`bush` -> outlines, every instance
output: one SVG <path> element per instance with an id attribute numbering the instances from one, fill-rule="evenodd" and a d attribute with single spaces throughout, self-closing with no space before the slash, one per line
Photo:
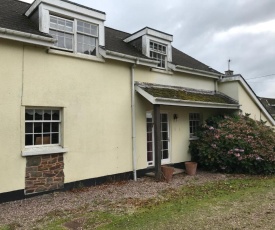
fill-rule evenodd
<path id="1" fill-rule="evenodd" d="M 207 170 L 231 173 L 267 174 L 275 174 L 275 134 L 272 128 L 265 126 L 264 122 L 251 119 L 247 113 L 245 116 L 233 116 L 213 117 L 207 120 L 205 125 L 203 125 L 197 135 L 198 135 L 199 139 L 191 142 L 189 149 L 193 160 L 198 162 L 200 166 Z"/>

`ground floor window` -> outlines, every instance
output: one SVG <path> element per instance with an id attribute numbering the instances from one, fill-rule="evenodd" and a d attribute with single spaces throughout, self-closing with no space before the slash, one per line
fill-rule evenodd
<path id="1" fill-rule="evenodd" d="M 46 108 L 48 109 L 30 108 L 26 108 L 25 113 L 25 146 L 29 146 L 60 145 L 60 135 L 61 117 L 61 113 L 59 109 L 54 109 Z"/>
<path id="2" fill-rule="evenodd" d="M 161 151 L 162 157 L 162 163 L 169 163 L 170 158 L 169 153 L 169 123 L 168 114 L 164 113 L 161 113 L 161 119 L 160 117 L 161 125 L 161 141 L 162 147 Z M 154 127 L 153 116 L 151 112 L 147 112 L 149 113 L 146 113 L 147 125 L 147 160 L 148 166 L 153 166 L 154 164 Z"/>
<path id="3" fill-rule="evenodd" d="M 199 113 L 190 113 L 189 116 L 189 122 L 190 134 L 190 138 L 195 137 L 196 137 L 196 132 L 197 132 L 201 122 L 201 117 Z"/>

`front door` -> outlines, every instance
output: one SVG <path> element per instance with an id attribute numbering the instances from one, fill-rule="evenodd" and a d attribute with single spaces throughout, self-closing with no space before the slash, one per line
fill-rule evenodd
<path id="1" fill-rule="evenodd" d="M 169 136 L 169 123 L 168 114 L 166 113 L 161 113 L 161 140 L 162 146 L 161 153 L 162 159 L 161 164 L 166 164 L 170 163 L 169 143 L 170 139 Z M 147 160 L 148 166 L 154 166 L 154 134 L 153 117 L 151 112 L 147 112 L 149 113 L 146 113 L 147 125 Z"/>

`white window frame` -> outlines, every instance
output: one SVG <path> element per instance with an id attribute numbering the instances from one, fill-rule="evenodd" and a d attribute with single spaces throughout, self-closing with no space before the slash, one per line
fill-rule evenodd
<path id="1" fill-rule="evenodd" d="M 24 131 L 24 135 L 25 137 L 24 141 L 25 149 L 31 148 L 42 147 L 60 146 L 61 144 L 61 140 L 62 134 L 61 136 L 62 128 L 62 110 L 59 108 L 43 107 L 45 108 L 37 107 L 26 107 L 25 110 L 25 115 L 27 111 L 28 110 L 33 110 L 35 113 L 35 110 L 38 110 L 43 111 L 42 119 L 40 120 L 35 120 L 35 114 L 32 116 L 34 116 L 33 120 L 27 120 L 26 115 L 25 118 L 25 126 L 28 123 L 33 123 L 32 132 L 27 132 L 26 127 L 25 127 Z M 46 134 L 50 134 L 50 138 L 52 134 L 58 134 L 58 143 L 50 144 L 43 144 L 43 133 L 44 135 L 43 125 L 42 125 L 42 129 L 41 133 L 35 133 L 34 128 L 34 124 L 37 123 L 43 123 L 41 124 L 50 123 L 50 124 L 54 123 L 58 123 L 58 132 L 52 132 L 52 130 L 51 130 Z M 57 120 L 53 120 L 51 116 L 51 120 L 46 120 L 43 118 L 44 114 L 44 111 L 51 111 L 51 115 L 52 115 L 52 111 L 59 111 L 59 119 Z M 34 134 L 41 134 L 42 137 L 41 142 L 42 140 L 42 144 L 35 144 Z M 32 145 L 26 145 L 26 135 L 33 135 L 32 140 L 33 141 Z"/>
<path id="2" fill-rule="evenodd" d="M 71 19 L 64 17 L 57 16 L 53 14 L 50 14 L 49 17 L 49 32 L 50 34 L 50 30 L 67 33 L 67 34 L 71 34 L 73 36 L 72 41 L 72 49 L 68 49 L 60 47 L 56 45 L 54 45 L 55 50 L 56 49 L 72 52 L 76 54 L 86 55 L 89 56 L 93 56 L 98 57 L 99 51 L 99 25 L 97 24 L 82 20 L 78 19 Z M 96 50 L 95 55 L 82 53 L 83 52 L 78 52 L 77 45 L 78 47 L 78 43 L 77 36 L 78 34 L 90 37 L 95 39 L 95 48 Z M 51 22 L 50 24 L 51 17 L 57 18 L 58 19 L 62 19 L 66 21 L 69 21 L 73 23 L 73 32 L 63 31 L 55 28 L 51 28 Z M 78 30 L 78 22 L 88 23 L 89 24 L 96 27 L 96 34 L 91 34 L 79 31 Z"/>
<path id="3" fill-rule="evenodd" d="M 195 133 L 198 129 L 201 123 L 201 114 L 199 113 L 191 112 L 193 113 L 189 113 L 189 134 L 191 139 L 193 138 L 197 138 L 197 135 L 196 137 Z"/>
<path id="4" fill-rule="evenodd" d="M 158 67 L 162 69 L 166 69 L 167 67 L 167 63 L 168 49 L 167 45 L 164 44 L 153 40 L 150 40 L 149 43 L 149 57 L 161 62 L 158 65 Z M 154 57 L 153 54 L 154 54 L 160 57 Z M 155 46 L 157 46 L 156 50 L 155 47 Z M 164 67 L 163 65 L 164 63 Z"/>

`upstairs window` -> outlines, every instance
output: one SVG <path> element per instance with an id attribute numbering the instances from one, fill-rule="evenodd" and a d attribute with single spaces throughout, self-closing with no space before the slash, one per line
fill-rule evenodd
<path id="1" fill-rule="evenodd" d="M 50 28 L 49 32 L 57 41 L 55 44 L 55 46 L 61 49 L 78 53 L 97 56 L 98 31 L 98 25 L 94 25 L 94 24 L 78 20 L 72 20 L 61 18 L 56 16 L 50 15 Z"/>
<path id="2" fill-rule="evenodd" d="M 167 46 L 153 41 L 150 41 L 150 57 L 160 62 L 158 65 L 158 67 L 162 68 L 166 68 L 167 50 Z"/>
<path id="3" fill-rule="evenodd" d="M 60 48 L 69 50 L 73 50 L 73 35 L 74 37 L 73 30 L 73 21 L 53 16 L 50 16 L 50 33 L 57 41 L 55 45 L 56 46 Z"/>

